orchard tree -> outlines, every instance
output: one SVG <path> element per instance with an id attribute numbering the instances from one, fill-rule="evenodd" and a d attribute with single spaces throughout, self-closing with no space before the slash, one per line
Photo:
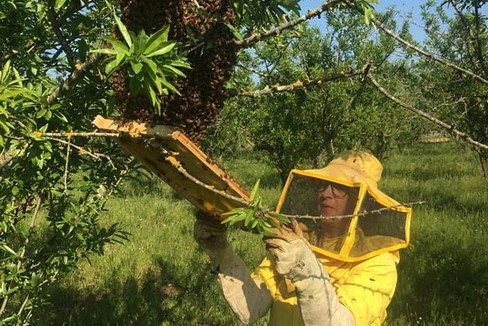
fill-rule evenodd
<path id="1" fill-rule="evenodd" d="M 429 0 L 423 7 L 423 17 L 428 37 L 425 43 L 428 50 L 466 69 L 488 81 L 488 28 L 486 12 L 487 5 L 485 1 L 446 1 L 441 4 Z M 424 58 L 422 62 L 425 96 L 434 106 L 438 108 L 437 113 L 454 128 L 464 130 L 474 139 L 484 144 L 488 144 L 488 83 L 483 83 L 473 77 L 439 64 L 432 65 L 430 58 Z M 488 149 L 475 147 L 485 176 L 488 177 Z"/>
<path id="2" fill-rule="evenodd" d="M 406 35 L 399 34 L 390 28 L 379 17 L 371 16 L 370 22 L 382 34 L 386 35 L 396 41 L 406 53 L 415 54 L 416 58 L 410 64 L 411 69 L 410 78 L 403 81 L 403 90 L 390 89 L 391 75 L 378 78 L 377 73 L 371 70 L 365 75 L 372 86 L 397 106 L 410 111 L 447 133 L 469 144 L 478 152 L 483 170 L 486 176 L 486 153 L 488 146 L 486 139 L 486 112 L 484 108 L 486 103 L 486 88 L 488 84 L 485 67 L 486 55 L 486 18 L 482 12 L 486 1 L 427 1 L 423 9 L 427 37 L 421 45 Z M 348 7 L 364 14 L 364 9 L 350 1 L 346 1 Z M 452 42 L 451 31 L 458 41 Z M 410 96 L 404 90 L 409 87 L 411 88 Z"/>
<path id="3" fill-rule="evenodd" d="M 239 79 L 246 75 L 246 87 L 249 87 L 249 76 L 253 75 L 258 91 L 241 93 L 240 97 L 229 102 L 219 121 L 219 133 L 248 135 L 247 142 L 268 154 L 284 181 L 290 169 L 302 164 L 321 166 L 338 152 L 349 148 L 368 149 L 380 158 L 386 155 L 391 148 L 410 143 L 418 138 L 418 120 L 412 114 L 398 108 L 380 93 L 365 80 L 366 67 L 388 77 L 388 85 L 394 89 L 402 89 L 400 75 L 408 79 L 408 53 L 399 58 L 393 56 L 398 48 L 394 40 L 384 35 L 375 36 L 375 31 L 363 22 L 364 17 L 341 11 L 324 15 L 324 34 L 316 27 L 305 25 L 258 44 L 239 61 L 237 72 L 232 79 L 232 85 L 239 85 Z M 383 15 L 385 20 L 391 20 L 392 11 Z M 241 115 L 236 110 L 248 112 Z M 253 98 L 252 102 L 241 97 Z M 401 28 L 406 31 L 408 25 Z"/>
<path id="4" fill-rule="evenodd" d="M 93 132 L 91 121 L 98 114 L 148 122 L 170 124 L 181 128 L 197 142 L 218 115 L 227 93 L 224 87 L 232 72 L 238 51 L 256 42 L 274 37 L 283 31 L 342 4 L 339 0 L 328 0 L 316 10 L 294 20 L 290 19 L 299 9 L 298 1 L 271 0 L 225 1 L 77 0 L 9 0 L 0 2 L 0 33 L 2 37 L 0 49 L 0 144 L 2 156 L 0 198 L 1 221 L 0 226 L 0 317 L 3 323 L 22 324 L 40 317 L 43 290 L 61 275 L 75 267 L 78 262 L 94 253 L 103 254 L 104 244 L 127 239 L 127 234 L 115 224 L 102 227 L 98 216 L 122 179 L 134 169 L 134 162 L 124 156 L 109 138 L 118 136 Z M 367 0 L 358 0 L 362 8 L 370 9 Z"/>

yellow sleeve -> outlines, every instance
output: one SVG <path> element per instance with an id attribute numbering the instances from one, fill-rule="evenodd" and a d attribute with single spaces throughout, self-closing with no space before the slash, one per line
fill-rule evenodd
<path id="1" fill-rule="evenodd" d="M 335 284 L 339 301 L 351 311 L 355 320 L 355 326 L 359 326 L 380 325 L 386 319 L 386 309 L 392 299 L 395 289 L 397 281 L 396 258 L 394 254 L 390 253 L 385 253 L 365 261 L 361 262 L 355 266 Z"/>

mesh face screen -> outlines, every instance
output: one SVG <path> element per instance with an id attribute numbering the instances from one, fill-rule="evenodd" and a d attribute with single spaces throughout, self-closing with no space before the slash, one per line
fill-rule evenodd
<path id="1" fill-rule="evenodd" d="M 315 217 L 319 217 L 322 215 L 319 208 L 319 194 L 329 186 L 334 196 L 339 198 L 344 196 L 346 192 L 353 201 L 357 201 L 357 195 L 359 191 L 359 187 L 351 187 L 337 183 L 331 182 L 327 180 L 303 176 L 294 176 L 293 181 L 290 183 L 281 207 L 280 212 L 284 214 Z M 345 213 L 348 214 L 352 214 L 354 207 Z"/>
<path id="2" fill-rule="evenodd" d="M 359 260 L 363 257 L 387 251 L 388 248 L 398 248 L 406 246 L 408 233 L 410 210 L 403 207 L 392 207 L 391 199 L 385 200 L 387 196 L 378 191 L 375 192 L 363 184 L 355 184 L 349 185 L 305 175 L 294 174 L 285 187 L 278 207 L 280 213 L 293 216 L 296 218 L 305 236 L 311 244 L 331 254 L 353 260 Z M 323 198 L 325 192 L 334 202 L 347 201 L 347 205 L 340 210 L 340 217 L 333 218 L 338 214 L 327 214 L 323 207 Z"/>

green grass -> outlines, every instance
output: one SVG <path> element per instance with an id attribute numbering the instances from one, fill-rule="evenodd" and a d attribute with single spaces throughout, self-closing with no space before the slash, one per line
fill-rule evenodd
<path id="1" fill-rule="evenodd" d="M 383 188 L 388 189 L 392 196 L 406 202 L 425 201 L 425 204 L 414 207 L 412 230 L 412 245 L 402 253 L 402 259 L 399 265 L 399 280 L 396 294 L 389 310 L 388 325 L 488 325 L 488 310 L 486 306 L 488 283 L 488 229 L 486 212 L 488 212 L 488 180 L 484 179 L 477 156 L 452 143 L 419 145 L 392 156 L 385 163 Z"/>
<path id="2" fill-rule="evenodd" d="M 131 234 L 131 241 L 121 245 L 108 245 L 104 256 L 91 258 L 91 265 L 87 261 L 50 291 L 51 313 L 44 313 L 40 325 L 240 325 L 220 293 L 215 275 L 211 274 L 208 259 L 192 239 L 194 208 L 157 179 L 149 180 L 142 179 L 125 184 L 122 197 L 111 200 L 102 218 L 107 224 L 118 222 Z M 423 205 L 415 206 L 412 224 L 412 245 L 402 252 L 397 290 L 388 312 L 387 325 L 488 325 L 488 310 L 486 303 L 488 292 L 488 220 L 486 216 L 488 209 L 488 180 L 484 179 L 476 156 L 452 143 L 440 144 L 422 144 L 395 153 L 384 161 L 385 169 L 381 187 L 394 198 L 403 202 L 426 201 Z M 279 176 L 258 154 L 252 153 L 224 163 L 225 168 L 250 190 L 257 179 L 261 180 L 261 194 L 270 207 L 275 204 L 280 192 Z M 232 229 L 229 236 L 234 247 L 251 269 L 258 264 L 265 251 L 259 236 Z M 262 320 L 256 325 L 265 325 L 267 320 Z"/>

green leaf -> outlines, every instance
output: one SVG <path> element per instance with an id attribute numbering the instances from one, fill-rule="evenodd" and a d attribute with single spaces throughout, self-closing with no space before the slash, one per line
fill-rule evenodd
<path id="1" fill-rule="evenodd" d="M 175 47 L 176 43 L 174 42 L 168 44 L 163 47 L 162 47 L 148 55 L 146 56 L 149 58 L 155 56 L 157 56 L 165 54 L 169 52 Z M 165 44 L 167 44 L 166 42 Z"/>
<path id="2" fill-rule="evenodd" d="M 232 24 L 226 23 L 225 25 L 229 28 L 233 35 L 237 40 L 242 41 L 244 38 L 243 34 L 234 26 Z"/>
<path id="3" fill-rule="evenodd" d="M 260 183 L 260 179 L 258 179 L 253 188 L 250 195 L 250 199 L 252 202 L 255 198 L 257 194 L 259 187 Z"/>
<path id="4" fill-rule="evenodd" d="M 141 30 L 137 36 L 132 32 L 130 32 L 130 33 L 135 41 L 134 42 L 133 51 L 136 56 L 142 55 L 144 52 L 147 46 L 146 42 L 147 38 L 147 36 L 144 31 L 145 30 Z"/>
<path id="5" fill-rule="evenodd" d="M 156 106 L 159 101 L 158 102 L 157 96 L 153 88 L 151 87 L 146 87 L 147 91 L 151 100 L 151 104 L 152 102 L 153 106 Z M 160 114 L 160 112 L 157 113 Z"/>
<path id="6" fill-rule="evenodd" d="M 367 7 L 366 9 L 365 7 L 364 14 L 364 20 L 366 25 L 370 25 L 372 16 L 373 16 L 372 11 L 373 10 L 369 7 Z"/>
<path id="7" fill-rule="evenodd" d="M 164 68 L 170 71 L 175 75 L 177 75 L 181 77 L 186 77 L 186 75 L 180 70 L 171 66 L 172 65 L 165 65 Z"/>
<path id="8" fill-rule="evenodd" d="M 4 130 L 6 134 L 10 133 L 10 127 L 11 125 L 7 122 L 1 121 L 0 119 L 0 128 L 1 126 L 3 130 Z"/>
<path id="9" fill-rule="evenodd" d="M 119 53 L 116 57 L 116 58 L 111 61 L 106 65 L 105 69 L 105 73 L 108 75 L 116 69 L 120 67 L 125 58 L 125 56 L 123 53 Z"/>
<path id="10" fill-rule="evenodd" d="M 59 112 L 56 112 L 55 115 L 58 119 L 66 123 L 68 123 L 68 121 L 67 117 L 63 114 Z"/>
<path id="11" fill-rule="evenodd" d="M 66 0 L 55 0 L 54 8 L 57 13 L 62 7 L 63 7 L 66 2 Z"/>
<path id="12" fill-rule="evenodd" d="M 168 35 L 170 27 L 169 26 L 165 26 L 159 30 L 155 33 L 151 35 L 146 44 L 146 48 L 143 54 L 148 55 L 152 53 L 160 48 L 162 44 L 168 40 Z"/>
<path id="13" fill-rule="evenodd" d="M 239 208 L 235 208 L 227 212 L 220 214 L 225 217 L 226 216 L 231 216 L 237 213 L 238 212 L 245 212 L 246 210 L 246 208 L 242 208 L 243 207 Z"/>
<path id="14" fill-rule="evenodd" d="M 163 94 L 163 89 L 161 81 L 161 79 L 152 75 L 151 73 L 148 74 L 150 82 L 155 86 L 158 92 L 158 94 Z"/>
<path id="15" fill-rule="evenodd" d="M 254 211 L 251 209 L 249 209 L 246 213 L 245 221 L 244 224 L 246 227 L 250 225 L 250 224 L 253 219 L 254 215 Z"/>
<path id="16" fill-rule="evenodd" d="M 118 17 L 115 17 L 119 30 L 121 33 L 125 41 L 129 48 L 131 48 L 133 43 L 129 32 L 126 27 Z"/>
<path id="17" fill-rule="evenodd" d="M 151 59 L 146 58 L 148 57 L 142 56 L 141 55 L 141 60 L 146 63 L 146 67 L 147 67 L 150 69 L 145 71 L 151 74 L 155 80 L 159 70 L 157 64 Z"/>
<path id="18" fill-rule="evenodd" d="M 166 80 L 162 78 L 158 78 L 159 81 L 167 88 L 173 92 L 179 95 L 181 95 L 181 93 L 170 83 Z"/>
<path id="19" fill-rule="evenodd" d="M 98 49 L 90 50 L 91 53 L 96 53 L 110 55 L 117 55 L 118 53 L 119 52 L 113 49 L 104 48 L 102 49 Z"/>
<path id="20" fill-rule="evenodd" d="M 251 222 L 250 228 L 251 230 L 255 229 L 258 223 L 260 222 L 259 219 L 253 219 Z"/>
<path id="21" fill-rule="evenodd" d="M 6 84 L 7 81 L 9 76 L 10 66 L 11 63 L 10 60 L 7 60 L 7 61 L 2 68 L 0 79 L 0 81 L 2 84 Z"/>
<path id="22" fill-rule="evenodd" d="M 273 211 L 269 211 L 268 214 L 272 217 L 280 221 L 285 223 L 289 223 L 290 221 L 290 219 L 288 217 L 281 214 L 277 213 Z"/>
<path id="23" fill-rule="evenodd" d="M 2 246 L 4 250 L 10 253 L 15 256 L 17 256 L 17 253 L 11 248 L 5 244 L 2 245 Z"/>
<path id="24" fill-rule="evenodd" d="M 113 49 L 119 53 L 123 53 L 126 55 L 130 54 L 129 53 L 129 48 L 123 43 L 116 39 L 111 38 L 107 41 L 109 41 L 113 48 Z"/>
<path id="25" fill-rule="evenodd" d="M 139 74 L 141 71 L 143 67 L 143 64 L 139 62 L 130 62 L 131 67 L 133 71 L 135 74 Z"/>
<path id="26" fill-rule="evenodd" d="M 38 111 L 36 115 L 37 120 L 38 119 L 41 118 L 47 113 L 47 109 L 42 109 Z"/>
<path id="27" fill-rule="evenodd" d="M 175 60 L 171 62 L 171 66 L 176 67 L 188 68 L 189 70 L 191 67 L 191 66 L 187 61 L 181 60 Z"/>

